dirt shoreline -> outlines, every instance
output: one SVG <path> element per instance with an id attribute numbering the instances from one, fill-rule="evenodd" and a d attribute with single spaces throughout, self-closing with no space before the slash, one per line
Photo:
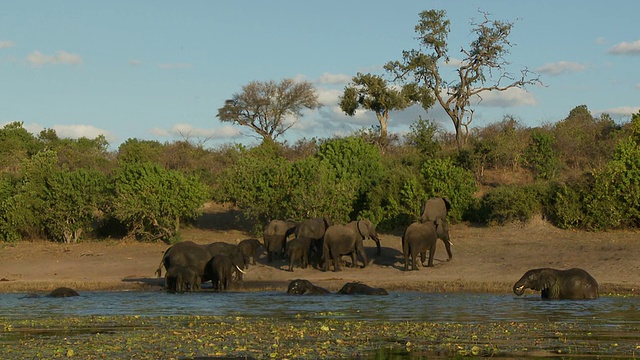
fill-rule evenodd
<path id="1" fill-rule="evenodd" d="M 640 232 L 624 231 L 595 233 L 559 230 L 540 219 L 526 224 L 515 224 L 499 227 L 477 227 L 460 224 L 451 226 L 454 258 L 448 263 L 443 244 L 438 245 L 433 268 L 422 268 L 418 271 L 403 271 L 404 261 L 400 246 L 401 239 L 398 234 L 379 234 L 382 242 L 382 256 L 375 258 L 375 246 L 371 240 L 364 241 L 373 264 L 365 268 L 347 268 L 337 273 L 296 267 L 293 272 L 286 271 L 288 264 L 284 259 L 269 265 L 263 253 L 257 265 L 249 268 L 243 282 L 235 285 L 232 291 L 285 290 L 290 280 L 303 278 L 331 290 L 338 290 L 345 282 L 357 281 L 392 291 L 449 292 L 459 291 L 472 292 L 511 293 L 512 286 L 528 269 L 546 267 L 563 269 L 578 267 L 585 269 L 595 277 L 599 284 L 601 294 L 639 295 L 640 283 Z M 160 291 L 164 280 L 154 274 L 168 245 L 163 243 L 145 243 L 117 240 L 83 242 L 75 244 L 62 244 L 39 241 L 0 245 L 0 292 L 47 292 L 58 286 L 67 286 L 79 290 L 115 290 Z M 190 240 L 200 243 L 219 241 L 234 243 L 251 236 L 247 231 L 224 227 L 209 226 L 186 229 L 181 234 L 183 240 Z"/>

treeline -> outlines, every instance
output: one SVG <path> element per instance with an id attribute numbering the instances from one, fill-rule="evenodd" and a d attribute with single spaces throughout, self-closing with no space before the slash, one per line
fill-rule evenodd
<path id="1" fill-rule="evenodd" d="M 594 118 L 585 106 L 577 106 L 563 121 L 530 129 L 509 116 L 498 122 L 472 131 L 465 148 L 459 149 L 452 134 L 441 131 L 434 123 L 420 117 L 405 135 L 390 134 L 381 147 L 376 130 L 361 130 L 348 137 L 324 139 L 303 139 L 293 144 L 264 142 L 258 146 L 227 145 L 212 149 L 187 141 L 163 142 L 128 139 L 113 153 L 104 138 L 59 139 L 54 130 L 46 130 L 35 136 L 24 129 L 21 123 L 10 123 L 0 130 L 0 238 L 6 242 L 37 238 L 72 243 L 81 238 L 129 237 L 146 241 L 158 239 L 169 242 L 178 239 L 180 226 L 193 221 L 206 201 L 235 204 L 256 226 L 256 231 L 271 218 L 299 220 L 326 215 L 338 223 L 368 217 L 382 232 L 402 228 L 418 218 L 421 206 L 430 196 L 447 196 L 452 202 L 451 220 L 493 225 L 527 220 L 540 215 L 558 227 L 592 230 L 640 227 L 640 113 L 634 115 L 629 123 L 618 125 L 606 114 Z"/>

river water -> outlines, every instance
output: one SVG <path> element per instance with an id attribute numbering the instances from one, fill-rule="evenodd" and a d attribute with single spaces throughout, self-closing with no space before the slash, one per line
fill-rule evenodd
<path id="1" fill-rule="evenodd" d="M 585 322 L 614 327 L 621 324 L 640 324 L 640 313 L 637 308 L 640 303 L 638 297 L 618 297 L 606 296 L 596 300 L 582 301 L 544 301 L 534 294 L 518 297 L 513 295 L 493 294 L 392 292 L 389 296 L 351 296 L 334 294 L 313 296 L 288 295 L 280 292 L 229 292 L 225 293 L 205 292 L 181 294 L 172 294 L 159 291 L 147 292 L 83 292 L 77 297 L 64 298 L 30 297 L 26 294 L 10 293 L 0 294 L 3 316 L 12 318 L 31 317 L 136 315 L 144 316 L 191 315 L 224 316 L 244 316 L 290 318 L 303 315 L 308 318 L 320 318 L 324 317 L 367 320 L 446 322 L 467 323 L 516 322 Z"/>

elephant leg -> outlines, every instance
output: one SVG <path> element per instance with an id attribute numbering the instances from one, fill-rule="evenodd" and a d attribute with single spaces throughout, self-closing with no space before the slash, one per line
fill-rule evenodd
<path id="1" fill-rule="evenodd" d="M 292 254 L 290 254 L 290 261 L 288 270 L 289 272 L 293 272 L 293 268 L 295 259 L 295 256 Z"/>
<path id="2" fill-rule="evenodd" d="M 429 247 L 429 254 L 428 267 L 434 267 L 433 262 L 436 248 L 435 243 Z"/>
<path id="3" fill-rule="evenodd" d="M 304 251 L 302 255 L 302 262 L 301 267 L 304 269 L 306 269 L 309 261 L 308 256 L 308 252 Z"/>
<path id="4" fill-rule="evenodd" d="M 445 241 L 445 246 L 448 256 L 448 260 L 446 261 L 450 261 L 452 258 L 451 243 L 449 241 Z"/>
<path id="5" fill-rule="evenodd" d="M 420 257 L 421 261 L 420 263 L 423 267 L 426 260 L 427 260 L 426 257 L 426 251 L 424 251 L 420 253 Z"/>
<path id="6" fill-rule="evenodd" d="M 340 263 L 341 259 L 340 255 L 335 255 L 331 258 L 333 258 L 334 270 L 334 272 L 338 272 L 342 270 L 340 266 Z"/>

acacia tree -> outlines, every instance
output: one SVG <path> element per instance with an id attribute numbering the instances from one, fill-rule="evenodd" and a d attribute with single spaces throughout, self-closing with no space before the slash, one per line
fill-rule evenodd
<path id="1" fill-rule="evenodd" d="M 490 20 L 487 13 L 481 12 L 483 20 L 479 22 L 471 21 L 472 31 L 476 36 L 467 49 L 463 47 L 460 51 L 464 56 L 456 72 L 457 76 L 453 79 L 446 79 L 441 72 L 439 67 L 441 63 L 450 61 L 447 39 L 450 31 L 450 23 L 444 10 L 428 10 L 420 13 L 420 19 L 415 28 L 420 45 L 419 50 L 403 51 L 402 60 L 388 62 L 384 68 L 395 75 L 397 79 L 425 87 L 432 91 L 437 101 L 451 119 L 455 129 L 457 145 L 460 149 L 467 141 L 474 111 L 471 107 L 471 100 L 482 100 L 482 93 L 490 91 L 505 91 L 511 88 L 523 88 L 527 85 L 540 83 L 539 77 L 526 68 L 520 70 L 520 74 L 513 74 L 507 71 L 508 63 L 505 58 L 512 44 L 507 40 L 514 24 L 510 22 Z"/>
<path id="2" fill-rule="evenodd" d="M 297 82 L 292 79 L 285 79 L 278 83 L 271 81 L 265 82 L 253 81 L 243 87 L 242 92 L 234 94 L 231 99 L 225 101 L 225 105 L 218 109 L 217 117 L 222 121 L 249 127 L 265 140 L 267 139 L 274 140 L 291 128 L 302 115 L 303 108 L 315 109 L 321 106 L 314 88 L 310 82 Z"/>
<path id="3" fill-rule="evenodd" d="M 411 84 L 399 89 L 389 86 L 388 82 L 380 76 L 376 75 L 359 73 L 352 78 L 352 83 L 345 87 L 344 92 L 340 99 L 339 106 L 347 115 L 351 116 L 355 115 L 356 110 L 360 107 L 375 113 L 380 125 L 380 142 L 382 145 L 386 144 L 388 122 L 389 120 L 389 112 L 395 110 L 402 110 L 416 102 L 420 102 L 425 110 L 429 108 L 433 103 L 433 99 L 428 92 L 421 92 L 419 88 Z"/>

